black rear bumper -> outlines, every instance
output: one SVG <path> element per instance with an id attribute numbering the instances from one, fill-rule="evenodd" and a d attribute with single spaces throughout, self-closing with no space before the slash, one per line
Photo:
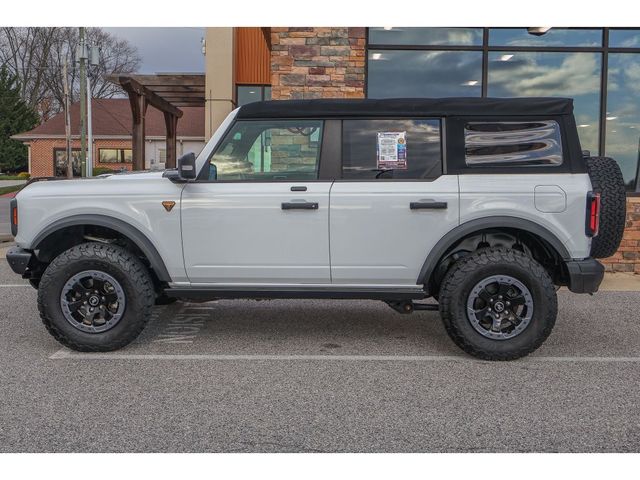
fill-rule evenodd
<path id="1" fill-rule="evenodd" d="M 568 286 L 569 290 L 575 293 L 593 293 L 597 291 L 603 279 L 605 270 L 603 264 L 592 258 L 581 260 L 575 260 L 567 261 L 566 265 L 568 273 Z"/>
<path id="2" fill-rule="evenodd" d="M 28 251 L 17 247 L 11 247 L 6 254 L 6 258 L 9 265 L 14 272 L 21 275 L 24 275 L 34 255 L 33 252 Z"/>

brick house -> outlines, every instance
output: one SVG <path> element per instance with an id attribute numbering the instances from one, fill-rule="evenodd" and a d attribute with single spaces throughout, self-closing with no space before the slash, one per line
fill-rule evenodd
<path id="1" fill-rule="evenodd" d="M 107 168 L 115 170 L 132 169 L 131 142 L 132 116 L 129 102 L 126 98 L 92 99 L 92 120 L 93 140 L 92 151 L 94 168 Z M 32 130 L 12 136 L 28 146 L 29 172 L 33 177 L 66 176 L 66 148 L 64 114 L 59 113 Z M 204 107 L 182 107 L 183 115 L 178 124 L 177 135 L 177 155 L 190 152 L 199 153 L 204 145 Z M 147 169 L 164 169 L 165 147 L 165 126 L 163 114 L 150 106 L 146 116 L 146 139 L 145 148 Z M 74 159 L 74 175 L 80 175 L 80 167 L 77 157 L 80 147 L 79 124 L 79 103 L 73 103 L 71 107 L 72 154 Z"/>

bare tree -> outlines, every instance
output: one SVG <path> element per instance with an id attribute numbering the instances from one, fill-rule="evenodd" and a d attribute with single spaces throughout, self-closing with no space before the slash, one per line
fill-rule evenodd
<path id="1" fill-rule="evenodd" d="M 2 27 L 0 31 L 0 67 L 4 67 L 19 80 L 21 95 L 24 101 L 43 116 L 42 107 L 45 106 L 45 110 L 49 110 L 51 102 L 46 100 L 50 95 L 46 87 L 46 77 L 51 75 L 48 62 L 53 49 L 58 31 L 58 28 L 14 28 Z"/>
<path id="2" fill-rule="evenodd" d="M 69 65 L 70 102 L 79 100 L 79 69 L 75 59 L 78 42 L 78 29 L 69 27 L 59 28 L 4 28 L 0 29 L 0 66 L 4 65 L 20 79 L 23 97 L 27 103 L 38 111 L 43 119 L 62 110 L 64 101 L 64 82 L 62 76 L 63 65 L 67 60 Z M 106 80 L 106 75 L 113 73 L 127 73 L 137 70 L 141 61 L 136 48 L 125 41 L 99 28 L 88 28 L 87 33 L 87 44 L 100 48 L 99 66 L 89 68 L 93 98 L 109 98 L 123 93 L 120 87 Z"/>
<path id="3" fill-rule="evenodd" d="M 99 65 L 88 69 L 91 81 L 92 93 L 93 98 L 109 98 L 122 93 L 121 87 L 106 80 L 106 75 L 113 73 L 127 73 L 135 71 L 140 65 L 141 60 L 135 47 L 131 46 L 127 41 L 119 39 L 113 35 L 98 28 L 90 28 L 86 30 L 87 38 L 87 45 L 99 47 Z M 79 98 L 79 69 L 77 63 L 72 61 L 78 44 L 78 28 L 63 28 L 59 33 L 56 47 L 50 57 L 50 65 L 60 72 L 66 57 L 69 61 L 70 69 L 70 101 L 75 103 Z M 48 76 L 46 80 L 49 89 L 56 100 L 61 103 L 64 97 L 63 80 L 58 76 Z"/>

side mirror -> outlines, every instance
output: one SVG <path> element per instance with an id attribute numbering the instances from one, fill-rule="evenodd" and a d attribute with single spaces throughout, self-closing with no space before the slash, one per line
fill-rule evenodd
<path id="1" fill-rule="evenodd" d="M 177 169 L 166 170 L 163 174 L 163 177 L 168 179 L 175 183 L 185 183 L 196 178 L 196 158 L 194 153 L 189 153 L 184 155 L 177 160 Z"/>
<path id="2" fill-rule="evenodd" d="M 196 178 L 196 158 L 195 154 L 191 152 L 184 155 L 177 160 L 177 166 L 179 177 L 184 180 L 192 180 Z"/>

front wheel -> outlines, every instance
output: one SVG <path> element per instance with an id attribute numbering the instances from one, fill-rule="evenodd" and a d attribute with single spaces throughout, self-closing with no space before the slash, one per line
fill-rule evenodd
<path id="1" fill-rule="evenodd" d="M 467 353 L 485 360 L 511 360 L 525 356 L 537 349 L 550 334 L 557 316 L 557 299 L 554 284 L 544 268 L 535 260 L 522 252 L 501 247 L 481 249 L 457 261 L 446 274 L 440 289 L 439 302 L 441 315 L 446 331 L 455 343 Z"/>
<path id="2" fill-rule="evenodd" d="M 49 332 L 63 345 L 78 351 L 109 351 L 123 347 L 135 339 L 146 325 L 155 296 L 152 280 L 146 268 L 138 258 L 128 251 L 118 246 L 96 243 L 85 243 L 73 247 L 59 255 L 46 269 L 40 280 L 38 292 L 38 306 L 43 323 Z"/>

